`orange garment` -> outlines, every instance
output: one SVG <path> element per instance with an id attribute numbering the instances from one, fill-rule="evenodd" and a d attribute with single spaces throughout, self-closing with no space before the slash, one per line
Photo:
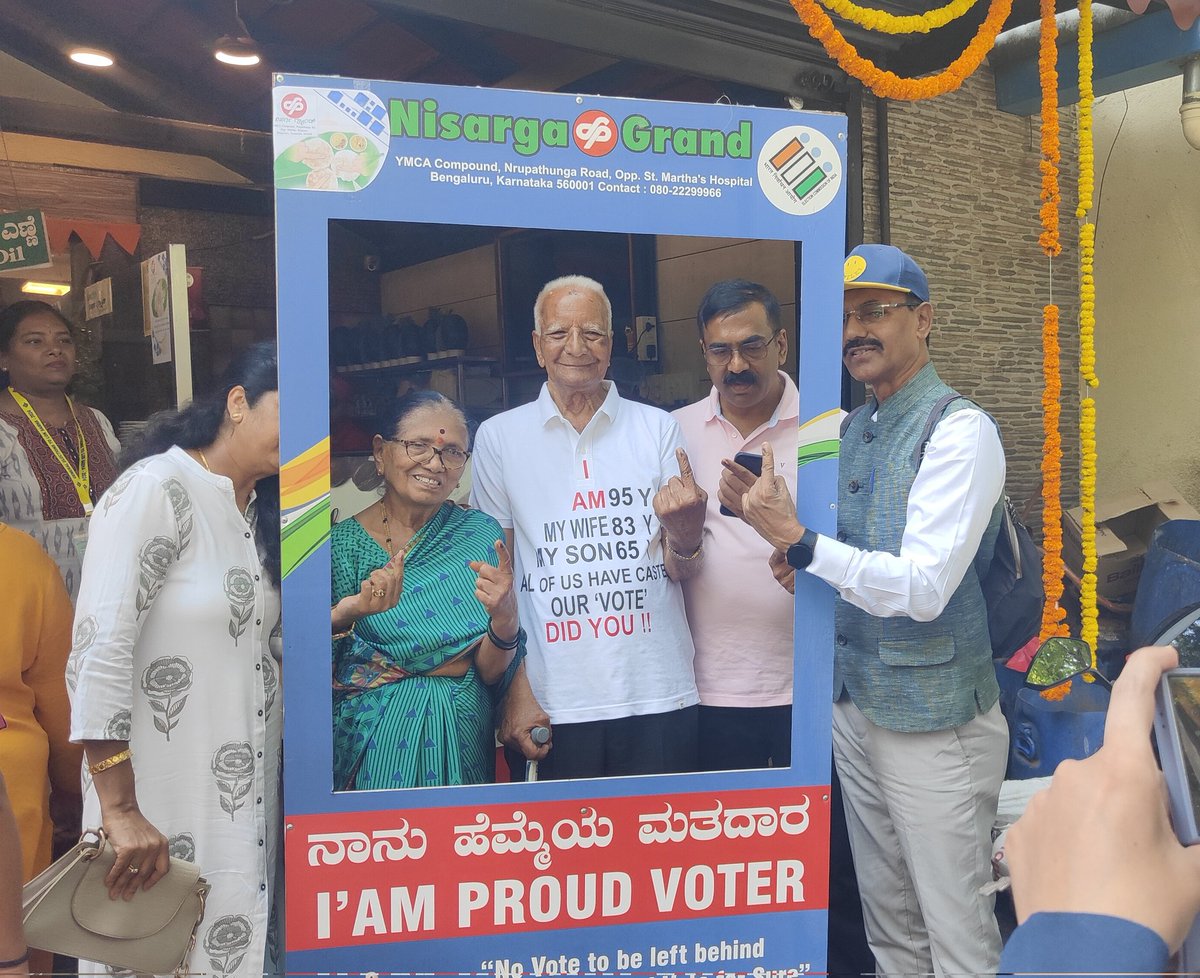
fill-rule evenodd
<path id="1" fill-rule="evenodd" d="M 4 614 L 0 616 L 0 712 L 5 724 L 0 731 L 0 771 L 4 775 L 19 829 L 25 881 L 50 864 L 53 827 L 49 812 L 49 787 L 77 794 L 80 790 L 81 747 L 68 741 L 70 711 L 64 674 L 70 650 L 73 609 L 57 567 L 32 538 L 0 522 L 0 593 L 3 597 Z"/>

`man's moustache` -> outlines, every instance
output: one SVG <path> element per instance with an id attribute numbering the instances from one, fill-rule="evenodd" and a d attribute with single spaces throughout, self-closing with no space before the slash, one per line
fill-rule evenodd
<path id="1" fill-rule="evenodd" d="M 847 355 L 854 350 L 860 348 L 872 348 L 882 350 L 882 345 L 876 341 L 868 340 L 853 340 L 846 343 L 843 348 L 843 356 Z"/>
<path id="2" fill-rule="evenodd" d="M 748 371 L 743 373 L 727 374 L 724 380 L 725 384 L 743 383 L 744 384 L 757 384 L 757 379 L 756 375 Z"/>

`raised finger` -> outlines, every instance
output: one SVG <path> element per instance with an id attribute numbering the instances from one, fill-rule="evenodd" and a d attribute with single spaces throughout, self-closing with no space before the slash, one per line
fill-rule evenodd
<path id="1" fill-rule="evenodd" d="M 773 449 L 769 442 L 764 442 L 762 448 L 762 470 L 761 477 L 773 482 L 775 475 L 775 470 Z"/>
<path id="2" fill-rule="evenodd" d="M 1155 695 L 1162 673 L 1178 666 L 1178 654 L 1175 649 L 1167 646 L 1141 648 L 1130 657 L 1113 687 L 1105 725 L 1104 747 L 1147 754 L 1151 752 L 1149 734 L 1152 728 L 1155 704 Z"/>
<path id="3" fill-rule="evenodd" d="M 691 488 L 695 486 L 695 481 L 691 465 L 686 452 L 682 447 L 676 448 L 676 456 L 680 472 L 680 478 L 684 486 Z"/>
<path id="4" fill-rule="evenodd" d="M 494 547 L 498 560 L 498 569 L 502 572 L 511 576 L 513 573 L 513 563 L 512 558 L 503 540 L 499 539 L 495 541 Z"/>

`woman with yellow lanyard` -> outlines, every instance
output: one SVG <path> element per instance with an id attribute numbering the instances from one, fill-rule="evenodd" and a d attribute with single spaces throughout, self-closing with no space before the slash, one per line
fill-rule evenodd
<path id="1" fill-rule="evenodd" d="M 38 301 L 20 301 L 0 312 L 0 457 L 0 521 L 31 535 L 57 564 L 73 602 L 77 593 L 88 522 L 94 503 L 116 478 L 115 455 L 120 448 L 109 422 L 99 411 L 76 403 L 66 392 L 76 370 L 76 354 L 70 323 L 51 305 Z"/>

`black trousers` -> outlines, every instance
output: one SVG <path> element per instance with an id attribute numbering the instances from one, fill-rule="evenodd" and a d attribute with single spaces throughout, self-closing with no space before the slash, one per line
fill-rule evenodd
<path id="1" fill-rule="evenodd" d="M 539 762 L 538 780 L 549 780 L 690 772 L 698 769 L 698 707 L 694 706 L 670 712 L 579 723 L 553 725 L 552 749 L 546 758 Z M 505 750 L 513 780 L 523 780 L 525 769 L 525 758 L 510 750 Z"/>

